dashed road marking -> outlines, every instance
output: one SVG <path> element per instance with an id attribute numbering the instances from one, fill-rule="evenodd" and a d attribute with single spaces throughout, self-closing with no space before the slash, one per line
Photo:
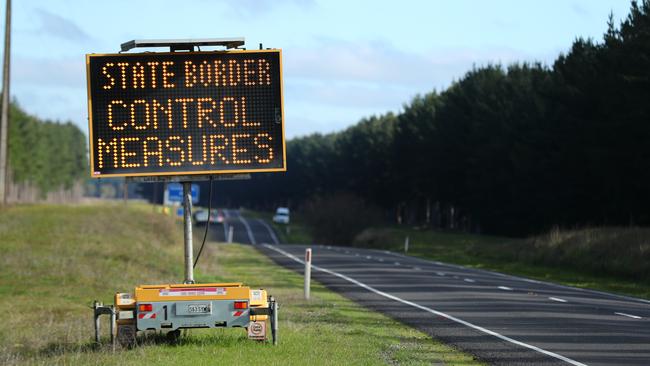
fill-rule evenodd
<path id="1" fill-rule="evenodd" d="M 472 283 L 476 282 L 475 280 L 467 278 L 465 278 L 464 281 L 467 282 Z"/>
<path id="2" fill-rule="evenodd" d="M 394 262 L 394 265 L 399 266 L 400 264 L 400 262 Z"/>
<path id="3" fill-rule="evenodd" d="M 623 316 L 635 319 L 642 319 L 642 317 L 640 316 L 624 313 L 619 312 L 615 312 L 614 314 Z"/>
<path id="4" fill-rule="evenodd" d="M 319 266 L 311 265 L 314 269 L 340 278 L 381 296 L 401 303 L 430 313 L 479 331 L 516 345 L 521 346 L 568 363 L 575 366 L 586 366 L 585 364 L 553 352 L 545 350 L 536 346 L 525 343 L 503 335 L 496 332 L 471 323 L 447 314 L 401 298 L 374 288 L 359 281 L 344 275 Z M 304 261 L 293 255 L 285 251 L 274 246 L 266 245 L 266 247 L 279 253 L 299 263 L 304 265 Z"/>
<path id="5" fill-rule="evenodd" d="M 506 291 L 512 291 L 513 289 L 509 287 L 503 286 L 498 286 L 498 290 L 499 289 Z"/>
<path id="6" fill-rule="evenodd" d="M 445 276 L 445 273 L 441 272 L 437 272 L 435 273 L 439 276 Z"/>
<path id="7" fill-rule="evenodd" d="M 568 301 L 564 299 L 555 297 L 549 297 L 550 300 L 563 303 L 567 303 Z"/>

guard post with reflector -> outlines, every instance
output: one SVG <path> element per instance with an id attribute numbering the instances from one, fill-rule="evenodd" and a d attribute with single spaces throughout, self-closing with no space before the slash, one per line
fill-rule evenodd
<path id="1" fill-rule="evenodd" d="M 304 296 L 306 300 L 309 300 L 310 296 L 310 290 L 311 270 L 312 248 L 307 248 L 305 251 L 305 259 L 304 264 L 305 262 L 304 275 Z"/>

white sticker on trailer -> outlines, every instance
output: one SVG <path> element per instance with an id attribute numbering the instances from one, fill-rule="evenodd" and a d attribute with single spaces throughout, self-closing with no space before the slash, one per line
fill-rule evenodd
<path id="1" fill-rule="evenodd" d="M 252 290 L 251 293 L 251 300 L 254 301 L 261 301 L 262 299 L 262 291 L 260 290 Z"/>
<path id="2" fill-rule="evenodd" d="M 168 289 L 163 289 L 159 290 L 159 296 L 203 296 L 222 295 L 226 295 L 226 288 L 218 287 L 212 288 L 190 288 Z"/>

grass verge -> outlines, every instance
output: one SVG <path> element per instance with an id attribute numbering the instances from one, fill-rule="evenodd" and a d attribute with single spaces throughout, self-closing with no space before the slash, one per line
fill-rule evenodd
<path id="1" fill-rule="evenodd" d="M 650 246 L 645 244 L 645 238 L 650 237 L 650 230 L 630 228 L 603 228 L 552 232 L 547 235 L 525 239 L 517 239 L 460 233 L 438 232 L 426 229 L 392 228 L 371 228 L 358 235 L 354 245 L 403 252 L 405 237 L 409 237 L 409 255 L 532 278 L 576 287 L 600 290 L 650 299 L 650 282 L 643 280 L 645 273 L 640 264 L 632 264 L 641 261 L 650 254 Z M 624 269 L 631 271 L 625 274 Z"/>
<path id="2" fill-rule="evenodd" d="M 310 301 L 301 300 L 302 277 L 278 266 L 249 246 L 209 244 L 198 266 L 196 276 L 199 281 L 241 281 L 253 287 L 264 287 L 281 301 L 280 345 L 276 347 L 248 340 L 242 329 L 195 330 L 177 344 L 167 344 L 154 335 L 146 339 L 144 345 L 132 350 L 119 350 L 114 353 L 106 347 L 95 347 L 92 342 L 92 318 L 89 306 L 93 299 L 111 302 L 114 291 L 130 291 L 136 284 L 176 282 L 182 277 L 181 225 L 172 218 L 141 209 L 108 204 L 96 206 L 16 206 L 0 209 L 0 236 L 4 254 L 0 259 L 0 329 L 0 364 L 138 365 L 145 364 L 204 365 L 222 364 L 319 365 L 433 364 L 472 365 L 477 363 L 472 357 L 440 344 L 424 334 L 377 313 L 370 312 L 315 283 Z"/>

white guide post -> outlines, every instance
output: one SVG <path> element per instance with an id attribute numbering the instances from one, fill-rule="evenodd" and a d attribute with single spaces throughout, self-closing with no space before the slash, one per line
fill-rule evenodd
<path id="1" fill-rule="evenodd" d="M 306 300 L 309 300 L 310 296 L 310 287 L 311 269 L 311 265 L 312 249 L 308 247 L 305 251 L 305 256 L 304 285 L 304 295 Z"/>

